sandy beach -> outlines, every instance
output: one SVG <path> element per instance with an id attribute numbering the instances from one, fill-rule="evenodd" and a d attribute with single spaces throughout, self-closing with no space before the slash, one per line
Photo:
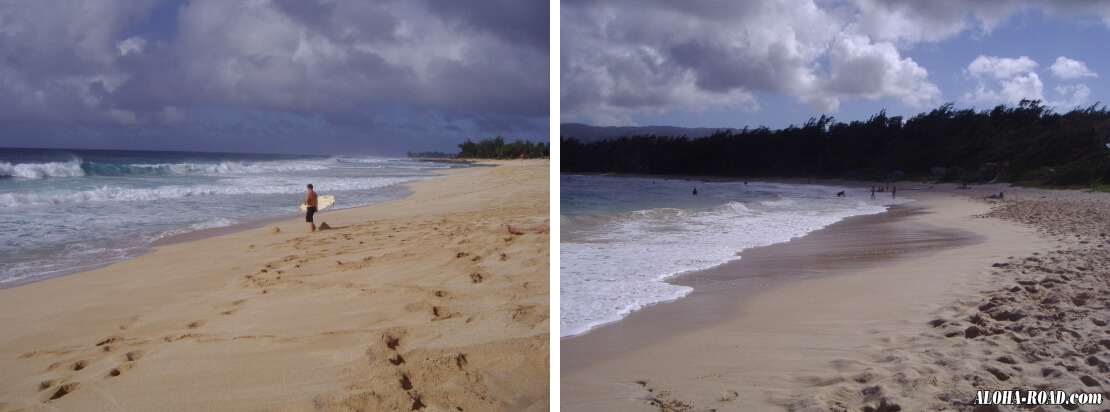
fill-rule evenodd
<path id="1" fill-rule="evenodd" d="M 1013 188 L 1001 185 L 959 190 L 952 185 L 938 185 L 926 190 L 899 190 L 898 194 L 917 200 L 880 215 L 854 217 L 786 243 L 745 251 L 739 261 L 674 278 L 672 282 L 695 287 L 685 299 L 648 306 L 620 321 L 561 341 L 561 403 L 563 410 L 678 411 L 823 411 L 1012 410 L 1010 406 L 975 406 L 976 390 L 1041 390 L 1074 393 L 1105 393 L 1110 382 L 1107 363 L 1110 359 L 1108 277 L 1110 270 L 1110 194 Z M 1110 402 L 1100 405 L 1028 406 L 1027 410 L 1105 410 Z M 1005 201 L 985 199 L 1004 190 Z"/>
<path id="2" fill-rule="evenodd" d="M 547 410 L 549 406 L 549 234 L 541 233 L 510 234 L 505 225 L 526 228 L 549 224 L 549 168 L 545 160 L 502 162 L 496 167 L 453 169 L 444 176 L 410 185 L 415 193 L 399 201 L 317 214 L 316 222 L 331 227 L 311 234 L 302 218 L 204 239 L 159 246 L 155 252 L 97 269 L 0 291 L 0 411 L 77 410 L 124 411 L 181 410 L 458 410 Z"/>

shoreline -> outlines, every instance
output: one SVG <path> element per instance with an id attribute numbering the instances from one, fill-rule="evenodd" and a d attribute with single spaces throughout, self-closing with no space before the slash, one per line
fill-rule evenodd
<path id="1" fill-rule="evenodd" d="M 616 321 L 597 326 L 583 333 L 560 338 L 566 355 L 561 363 L 564 371 L 573 371 L 632 347 L 643 346 L 698 329 L 710 327 L 742 314 L 745 303 L 768 291 L 794 283 L 839 276 L 861 269 L 877 267 L 894 262 L 929 255 L 943 249 L 960 247 L 980 241 L 973 234 L 957 230 L 938 229 L 904 223 L 910 216 L 929 212 L 923 207 L 910 203 L 891 205 L 887 211 L 875 214 L 852 216 L 789 241 L 745 250 L 739 253 L 740 258 L 714 267 L 688 272 L 668 278 L 665 283 L 694 288 L 690 293 L 677 299 L 654 303 L 639 309 Z M 880 244 L 873 238 L 890 239 L 897 232 L 898 240 Z M 666 323 L 669 327 L 662 331 L 654 325 Z"/>
<path id="2" fill-rule="evenodd" d="M 503 224 L 532 226 L 549 220 L 549 169 L 538 162 L 520 162 L 493 167 L 453 169 L 444 177 L 412 183 L 413 194 L 399 200 L 325 213 L 331 229 L 309 234 L 295 218 L 214 237 L 159 246 L 155 252 L 93 270 L 0 290 L 0 410 L 230 410 L 255 409 L 285 410 L 408 409 L 420 405 L 428 408 L 478 410 L 493 408 L 542 411 L 549 406 L 549 235 L 540 234 L 509 235 Z"/>
<path id="3" fill-rule="evenodd" d="M 657 282 L 678 286 L 694 287 L 698 282 L 689 282 L 682 280 L 691 277 L 695 278 L 707 275 L 711 277 L 739 277 L 725 274 L 722 272 L 753 270 L 744 266 L 737 267 L 742 257 L 754 253 L 759 255 L 764 248 L 771 247 L 773 251 L 785 244 L 794 244 L 809 236 L 819 236 L 831 229 L 827 226 L 791 239 L 784 240 L 773 244 L 745 248 L 721 263 L 698 269 L 693 269 L 665 277 Z M 652 306 L 663 305 L 680 300 L 689 298 L 691 294 L 697 295 L 704 291 L 692 290 L 680 296 L 648 303 L 620 316 L 614 320 L 607 319 L 600 323 L 594 323 L 586 329 L 571 335 L 559 336 L 563 341 L 585 335 L 612 324 L 622 322 L 631 315 Z M 886 219 L 874 216 L 893 214 L 898 215 L 912 213 L 921 208 L 913 207 L 912 203 L 902 202 L 881 205 L 883 210 L 879 212 L 870 211 L 864 214 L 852 215 L 829 224 L 836 227 L 843 225 L 854 226 L 852 222 L 858 219 Z M 644 175 L 608 173 L 604 174 L 563 174 L 573 175 L 606 176 L 620 178 L 657 179 L 666 179 L 691 182 L 735 183 L 744 181 L 740 179 L 659 175 Z M 846 184 L 842 181 L 818 182 L 809 183 L 790 179 L 772 179 L 749 182 L 757 184 L 783 184 L 800 187 L 810 185 L 831 188 L 862 189 L 867 186 Z M 768 281 L 767 284 L 739 286 L 730 284 L 729 289 L 748 297 L 753 293 L 750 287 L 754 286 L 762 289 L 783 283 L 784 279 L 765 275 L 750 275 Z M 776 268 L 762 265 L 753 271 L 765 271 Z M 691 319 L 683 323 L 684 327 L 689 327 L 698 320 Z M 729 282 L 714 282 L 721 284 L 736 283 L 736 278 Z M 653 337 L 644 335 L 645 340 Z M 580 327 L 576 327 L 572 330 L 578 331 Z M 849 199 L 853 197 L 854 193 L 849 195 Z"/>
<path id="4" fill-rule="evenodd" d="M 49 275 L 34 275 L 7 282 L 0 282 L 0 290 L 7 289 L 59 277 L 70 276 L 97 269 L 139 257 L 156 251 L 158 247 L 221 236 L 259 228 L 276 223 L 295 219 L 299 216 L 303 219 L 303 214 L 294 213 L 287 215 L 256 219 L 230 225 L 196 230 L 159 238 L 115 261 L 95 263 L 79 267 L 58 270 Z M 495 164 L 481 164 L 474 161 L 452 163 L 466 164 L 470 167 L 497 166 Z M 328 212 L 371 206 L 376 204 L 370 204 L 361 206 L 353 206 L 340 209 L 329 209 Z M 400 198 L 387 201 L 383 203 L 399 200 L 412 195 L 411 188 Z M 429 172 L 440 174 L 440 176 L 432 176 L 425 180 L 442 177 L 443 173 L 438 173 L 439 169 L 430 169 Z M 419 182 L 403 183 L 397 186 L 407 187 Z"/>
<path id="5" fill-rule="evenodd" d="M 1110 196 L 990 185 L 964 191 L 946 186 L 904 193 L 930 212 L 907 217 L 906 222 L 945 230 L 953 228 L 972 233 L 982 242 L 849 270 L 838 275 L 793 282 L 759 293 L 732 308 L 709 304 L 665 316 L 644 316 L 644 333 L 659 335 L 645 340 L 635 332 L 588 349 L 563 339 L 562 403 L 565 410 L 855 410 L 899 407 L 903 410 L 973 410 L 975 390 L 1020 388 L 1090 393 L 1109 388 L 1104 369 L 1110 349 L 1097 343 L 1107 334 L 1106 285 L 1096 274 L 1108 270 L 1105 260 L 1108 234 L 1093 227 L 1110 223 Z M 723 320 L 684 329 L 688 321 L 718 312 Z M 1069 306 L 1066 325 L 1056 325 L 1053 316 L 1063 306 Z M 985 199 L 987 194 L 1006 191 L 1006 202 Z M 1083 406 L 1078 410 L 1101 410 L 1102 406 Z M 828 263 L 818 263 L 816 270 L 827 271 Z M 574 365 L 573 356 L 590 359 Z M 644 310 L 664 311 L 662 305 Z"/>

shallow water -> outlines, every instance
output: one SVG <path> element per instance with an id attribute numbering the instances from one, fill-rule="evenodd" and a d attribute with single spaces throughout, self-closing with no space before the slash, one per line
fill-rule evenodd
<path id="1" fill-rule="evenodd" d="M 561 311 L 562 337 L 576 335 L 602 324 L 615 321 L 648 304 L 680 298 L 690 292 L 692 288 L 665 283 L 664 279 L 682 273 L 714 267 L 739 258 L 738 254 L 745 249 L 784 242 L 822 228 L 848 217 L 882 212 L 890 205 L 908 201 L 884 196 L 870 197 L 870 190 L 827 186 L 753 182 L 708 182 L 654 178 L 565 175 L 561 177 Z M 846 191 L 847 197 L 836 197 L 839 191 Z"/>

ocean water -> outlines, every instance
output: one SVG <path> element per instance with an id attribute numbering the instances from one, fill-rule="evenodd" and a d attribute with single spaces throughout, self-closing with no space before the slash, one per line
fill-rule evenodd
<path id="1" fill-rule="evenodd" d="M 132 257 L 145 251 L 156 240 L 193 231 L 271 218 L 298 216 L 306 185 L 312 183 L 319 194 L 336 195 L 337 201 L 330 209 L 355 207 L 398 199 L 408 192 L 400 185 L 433 177 L 432 170 L 462 166 L 394 158 L 346 156 L 309 156 L 123 151 L 19 149 L 0 149 L 0 287 L 66 274 Z M 317 216 L 326 218 L 327 210 Z"/>
<path id="2" fill-rule="evenodd" d="M 738 254 L 745 249 L 788 241 L 852 216 L 884 212 L 889 205 L 909 200 L 892 198 L 889 193 L 879 193 L 871 200 L 870 190 L 826 186 L 752 182 L 708 182 L 654 178 L 561 175 L 561 240 L 560 251 L 561 335 L 565 337 L 583 333 L 596 326 L 615 321 L 648 304 L 680 298 L 690 292 L 691 288 L 665 283 L 664 279 L 681 273 L 710 268 L 739 258 Z M 846 197 L 836 197 L 838 191 L 846 191 Z"/>

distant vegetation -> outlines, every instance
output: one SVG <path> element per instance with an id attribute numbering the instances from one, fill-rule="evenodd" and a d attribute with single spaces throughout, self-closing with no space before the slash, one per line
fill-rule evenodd
<path id="1" fill-rule="evenodd" d="M 455 154 L 440 152 L 431 151 L 427 152 L 413 152 L 409 151 L 411 152 L 407 152 L 407 157 L 412 158 L 428 158 L 433 159 L 454 158 Z"/>
<path id="2" fill-rule="evenodd" d="M 1083 187 L 1110 185 L 1110 113 L 1098 104 L 1062 114 L 1055 113 L 1037 101 L 1024 100 L 1016 107 L 998 106 L 990 110 L 954 110 L 952 102 L 908 119 L 888 117 L 884 110 L 865 121 L 837 122 L 831 117 L 812 118 L 803 125 L 773 131 L 767 128 L 722 131 L 705 138 L 669 137 L 642 135 L 585 143 L 571 136 L 563 136 L 561 146 L 561 168 L 563 172 L 621 172 L 626 173 L 755 177 L 839 177 L 880 180 L 909 178 L 945 182 L 1008 182 L 1034 186 Z"/>
<path id="3" fill-rule="evenodd" d="M 460 152 L 457 156 L 459 158 L 488 158 L 503 159 L 530 158 L 537 158 L 548 157 L 550 154 L 550 146 L 546 145 L 542 142 L 536 143 L 518 140 L 512 143 L 505 144 L 503 137 L 497 137 L 484 139 L 476 143 L 468 139 L 463 143 L 459 144 Z"/>

